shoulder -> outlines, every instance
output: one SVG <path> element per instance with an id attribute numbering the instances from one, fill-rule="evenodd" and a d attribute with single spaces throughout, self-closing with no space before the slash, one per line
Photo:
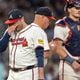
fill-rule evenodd
<path id="1" fill-rule="evenodd" d="M 64 18 L 57 20 L 55 24 L 54 31 L 56 33 L 63 33 L 65 30 L 66 32 L 67 26 L 66 20 L 65 22 L 66 17 L 62 17 Z"/>
<path id="2" fill-rule="evenodd" d="M 43 29 L 40 27 L 36 25 L 30 25 L 32 26 L 31 29 L 32 31 L 38 34 L 39 33 L 45 33 Z"/>
<path id="3" fill-rule="evenodd" d="M 66 25 L 65 18 L 63 18 L 58 20 L 57 20 L 55 24 L 55 26 L 65 27 Z"/>
<path id="4" fill-rule="evenodd" d="M 33 34 L 35 35 L 32 37 L 37 36 L 46 36 L 46 32 L 41 28 L 39 26 L 31 25 L 30 32 L 29 30 L 30 34 L 34 35 Z"/>

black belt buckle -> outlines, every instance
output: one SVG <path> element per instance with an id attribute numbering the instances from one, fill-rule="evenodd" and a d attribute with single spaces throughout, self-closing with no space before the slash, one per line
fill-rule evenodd
<path id="1" fill-rule="evenodd" d="M 19 72 L 20 70 L 20 68 L 11 68 L 11 70 L 13 70 L 15 72 Z"/>
<path id="2" fill-rule="evenodd" d="M 31 69 L 37 66 L 33 65 L 31 66 L 26 67 L 26 69 Z"/>

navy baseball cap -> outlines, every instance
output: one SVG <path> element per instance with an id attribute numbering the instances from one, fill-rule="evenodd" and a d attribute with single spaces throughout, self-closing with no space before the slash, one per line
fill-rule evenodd
<path id="1" fill-rule="evenodd" d="M 15 9 L 11 10 L 8 14 L 8 20 L 5 21 L 5 24 L 11 24 L 17 22 L 20 18 L 24 17 L 23 16 L 22 12 L 18 9 Z"/>
<path id="2" fill-rule="evenodd" d="M 38 8 L 35 12 L 35 14 L 43 15 L 48 17 L 50 19 L 55 20 L 54 16 L 53 18 L 53 13 L 50 8 L 46 7 L 42 7 Z"/>

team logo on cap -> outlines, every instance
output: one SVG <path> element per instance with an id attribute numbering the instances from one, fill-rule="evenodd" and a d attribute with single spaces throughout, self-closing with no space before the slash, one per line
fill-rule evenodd
<path id="1" fill-rule="evenodd" d="M 11 15 L 10 14 L 9 19 L 12 19 L 14 17 Z"/>
<path id="2" fill-rule="evenodd" d="M 19 15 L 19 19 L 20 18 L 23 16 Z"/>

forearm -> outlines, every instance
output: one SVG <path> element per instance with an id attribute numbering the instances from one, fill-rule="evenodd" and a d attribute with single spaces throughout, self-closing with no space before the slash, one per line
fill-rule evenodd
<path id="1" fill-rule="evenodd" d="M 40 46 L 35 49 L 37 61 L 38 71 L 38 78 L 40 79 L 44 79 L 44 48 Z"/>
<path id="2" fill-rule="evenodd" d="M 57 48 L 56 46 L 55 53 L 57 53 L 59 55 L 61 59 L 64 59 L 67 55 L 66 51 L 64 50 L 62 46 L 58 46 Z"/>
<path id="3" fill-rule="evenodd" d="M 7 47 L 9 40 L 10 36 L 7 31 L 6 34 L 5 32 L 3 36 L 0 40 L 0 52 L 3 52 Z"/>
<path id="4" fill-rule="evenodd" d="M 42 67 L 38 67 L 38 75 L 39 79 L 45 80 L 44 79 L 44 68 Z"/>
<path id="5" fill-rule="evenodd" d="M 69 54 L 66 53 L 69 52 L 66 50 L 66 47 L 64 51 L 64 48 L 61 48 L 60 49 L 58 48 L 57 53 L 58 53 L 58 55 L 61 57 L 61 59 L 63 59 L 64 61 L 67 61 L 68 63 L 72 65 L 73 62 L 76 60 L 72 58 Z M 67 51 L 67 52 L 66 52 Z"/>

